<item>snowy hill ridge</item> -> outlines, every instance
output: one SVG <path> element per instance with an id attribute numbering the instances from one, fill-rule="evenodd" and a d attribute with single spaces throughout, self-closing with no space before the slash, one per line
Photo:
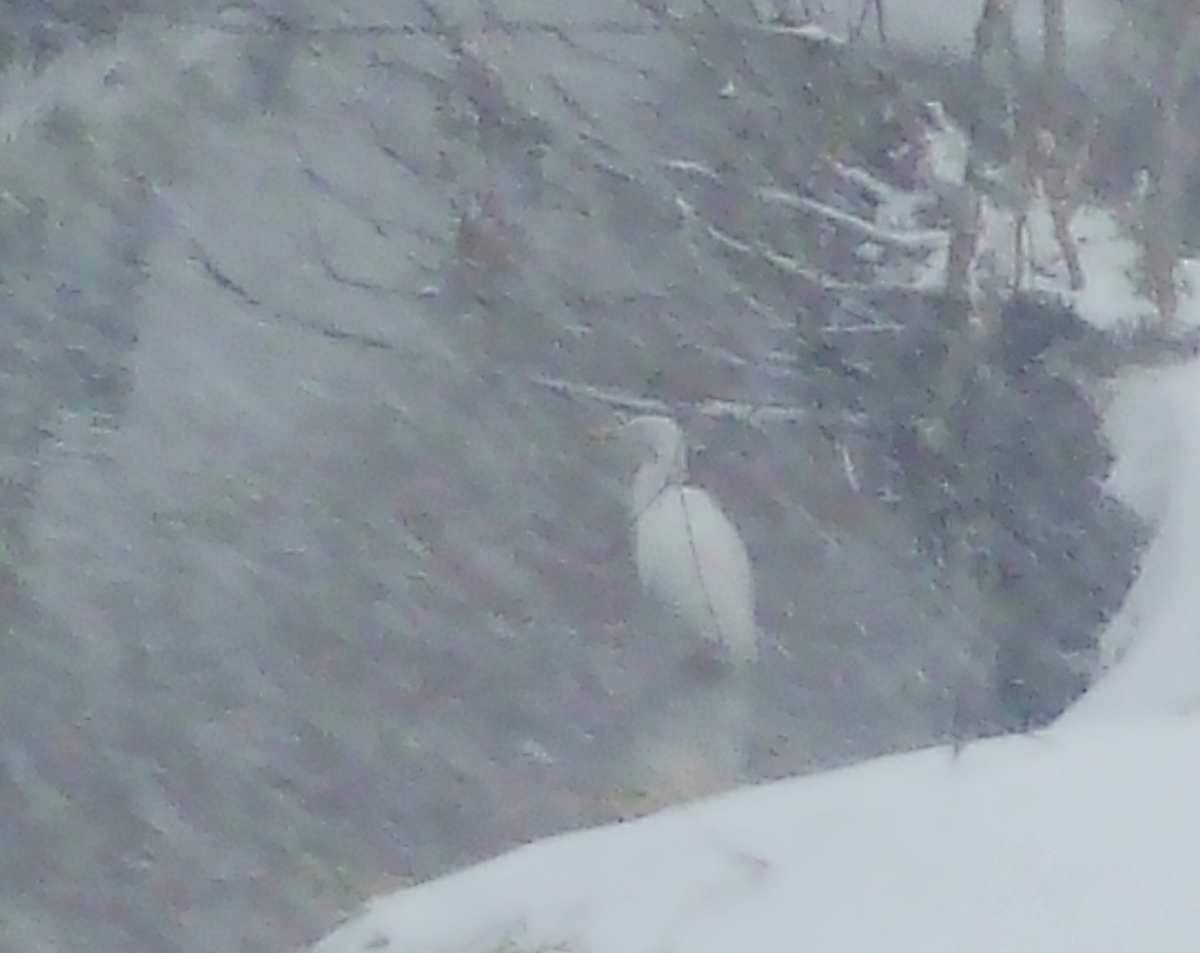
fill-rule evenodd
<path id="1" fill-rule="evenodd" d="M 1194 488 L 1200 484 L 1200 379 L 1194 361 L 1181 366 L 1144 372 L 1125 380 L 1107 416 L 1107 429 L 1119 453 L 1109 480 L 1109 489 L 1157 529 L 1154 540 L 1142 556 L 1139 574 L 1120 611 L 1100 639 L 1103 660 L 1111 670 L 1063 716 L 1065 721 L 1157 712 L 1188 712 L 1200 709 L 1200 641 L 1197 637 L 1196 579 L 1200 578 L 1200 555 L 1194 543 L 1200 533 L 1200 498 Z"/>
<path id="2" fill-rule="evenodd" d="M 1004 737 L 971 745 L 956 759 L 946 747 L 890 757 L 821 775 L 766 785 L 671 810 L 628 824 L 553 838 L 465 871 L 372 902 L 365 913 L 320 942 L 315 953 L 523 950 L 566 949 L 591 953 L 703 953 L 752 947 L 758 952 L 807 950 L 1008 953 L 1039 951 L 1191 951 L 1200 932 L 1200 825 L 1196 824 L 1200 774 L 1194 754 L 1200 744 L 1200 718 L 1159 717 L 1106 725 L 1059 726 L 1033 736 Z"/>

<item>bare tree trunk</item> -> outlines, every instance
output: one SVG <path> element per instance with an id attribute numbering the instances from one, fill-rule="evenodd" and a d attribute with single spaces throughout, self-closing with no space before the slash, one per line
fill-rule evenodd
<path id="1" fill-rule="evenodd" d="M 1197 16 L 1195 5 L 1191 0 L 1177 0 L 1163 8 L 1164 29 L 1158 67 L 1153 82 L 1153 92 L 1159 116 L 1159 140 L 1158 159 L 1154 173 L 1155 187 L 1149 199 L 1144 227 L 1143 275 L 1146 291 L 1154 302 L 1162 321 L 1166 323 L 1174 320 L 1177 308 L 1175 277 L 1179 238 L 1176 212 L 1182 199 L 1186 170 L 1195 154 L 1195 146 L 1186 140 L 1180 121 L 1182 82 Z"/>
<path id="2" fill-rule="evenodd" d="M 1062 110 L 1062 100 L 1065 69 L 1066 41 L 1066 26 L 1064 0 L 1043 0 L 1043 55 L 1042 96 L 1048 122 L 1047 126 L 1055 135 L 1059 135 Z"/>
<path id="3" fill-rule="evenodd" d="M 1062 152 L 1063 138 L 1063 96 L 1065 79 L 1066 27 L 1064 0 L 1043 0 L 1043 61 L 1041 81 L 1041 126 L 1049 135 L 1037 136 L 1035 156 L 1040 168 L 1056 239 L 1065 261 L 1072 291 L 1083 288 L 1084 276 L 1077 249 L 1069 228 L 1072 207 L 1072 190 Z"/>
<path id="4" fill-rule="evenodd" d="M 858 38 L 864 34 L 868 19 L 873 8 L 875 15 L 875 24 L 881 45 L 885 47 L 888 45 L 884 7 L 884 0 L 863 0 L 857 19 L 850 32 L 852 38 Z"/>
<path id="5" fill-rule="evenodd" d="M 1012 0 L 986 0 L 976 31 L 973 58 L 974 103 L 969 123 L 970 144 L 963 193 L 954 211 L 955 219 L 947 261 L 946 292 L 951 298 L 969 298 L 970 271 L 977 245 L 979 221 L 979 201 L 978 184 L 982 174 L 983 156 L 979 142 L 981 129 L 993 121 L 990 98 L 1000 91 L 1005 98 L 1006 122 L 1011 136 L 1013 92 L 1016 52 L 1012 29 Z"/>

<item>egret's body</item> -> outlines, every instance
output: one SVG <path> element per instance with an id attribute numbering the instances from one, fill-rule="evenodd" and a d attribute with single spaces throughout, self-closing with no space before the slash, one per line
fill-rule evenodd
<path id="1" fill-rule="evenodd" d="M 687 449 L 682 432 L 674 422 L 662 416 L 637 417 L 622 428 L 643 453 L 632 486 L 633 546 L 637 571 L 642 584 L 705 639 L 724 647 L 732 661 L 739 664 L 757 659 L 754 587 L 748 555 L 737 530 L 708 493 L 687 483 Z"/>

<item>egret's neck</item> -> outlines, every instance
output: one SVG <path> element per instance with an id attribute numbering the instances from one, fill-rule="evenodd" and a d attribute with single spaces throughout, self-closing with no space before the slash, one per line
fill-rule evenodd
<path id="1" fill-rule="evenodd" d="M 635 520 L 656 499 L 669 484 L 681 482 L 681 475 L 678 471 L 679 468 L 666 461 L 656 460 L 643 464 L 637 471 L 633 479 L 631 497 L 631 507 Z"/>

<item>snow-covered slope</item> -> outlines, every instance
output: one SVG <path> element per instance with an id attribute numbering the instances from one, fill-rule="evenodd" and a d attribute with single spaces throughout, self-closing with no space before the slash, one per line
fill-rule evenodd
<path id="1" fill-rule="evenodd" d="M 1112 491 L 1158 529 L 1141 561 L 1139 575 L 1116 618 L 1101 637 L 1102 655 L 1111 669 L 1062 718 L 1067 721 L 1149 713 L 1200 710 L 1200 585 L 1200 493 L 1200 364 L 1194 361 L 1178 367 L 1145 372 L 1125 380 L 1107 417 L 1107 426 L 1119 453 L 1109 481 Z"/>
<path id="2" fill-rule="evenodd" d="M 1200 364 L 1131 375 L 1120 383 L 1106 422 L 1118 457 L 1110 487 L 1157 529 L 1125 606 L 1103 636 L 1111 670 L 1058 724 L 1040 733 L 974 743 L 957 755 L 945 747 L 889 757 L 842 770 L 740 791 L 629 823 L 547 840 L 460 873 L 376 901 L 317 946 L 317 953 L 401 953 L 571 950 L 576 953 L 726 953 L 733 950 L 839 953 L 992 953 L 1193 951 L 1200 933 L 1200 716 L 1200 635 L 1200 559 L 1194 548 L 1200 523 Z M 1073 222 L 1089 284 L 1075 299 L 1081 313 L 1103 327 L 1144 316 L 1147 305 L 1126 278 L 1135 252 L 1105 212 L 1085 208 Z M 985 244 L 1004 249 L 1002 216 L 985 216 Z M 1044 213 L 1033 246 L 1054 254 Z"/>
<path id="3" fill-rule="evenodd" d="M 1002 738 L 969 746 L 956 758 L 945 748 L 886 758 L 844 770 L 742 791 L 619 826 L 564 836 L 530 846 L 483 865 L 373 902 L 364 915 L 340 928 L 317 947 L 318 953 L 532 950 L 559 949 L 592 953 L 726 953 L 731 950 L 962 953 L 1194 951 L 1200 928 L 1200 761 L 1200 718 L 1163 717 L 1099 726 L 1056 727 L 1038 735 Z"/>
<path id="4" fill-rule="evenodd" d="M 1116 384 L 1114 398 L 1105 411 L 1105 428 L 1116 458 L 1108 480 L 1108 490 L 1133 510 L 1154 530 L 1153 540 L 1141 558 L 1138 577 L 1118 613 L 1099 637 L 1103 675 L 1063 716 L 1064 722 L 1165 712 L 1200 710 L 1200 548 L 1200 386 L 1200 361 L 1193 360 L 1181 365 L 1129 371 Z M 1114 326 L 1146 316 L 1146 302 L 1128 277 L 1137 273 L 1137 249 L 1117 232 L 1103 211 L 1087 208 L 1075 217 L 1074 232 L 1080 238 L 1088 284 L 1075 298 L 1081 313 L 1100 326 Z M 1178 270 L 1184 282 L 1177 319 L 1181 326 L 1200 326 L 1200 296 L 1196 292 L 1197 261 L 1182 261 Z"/>

